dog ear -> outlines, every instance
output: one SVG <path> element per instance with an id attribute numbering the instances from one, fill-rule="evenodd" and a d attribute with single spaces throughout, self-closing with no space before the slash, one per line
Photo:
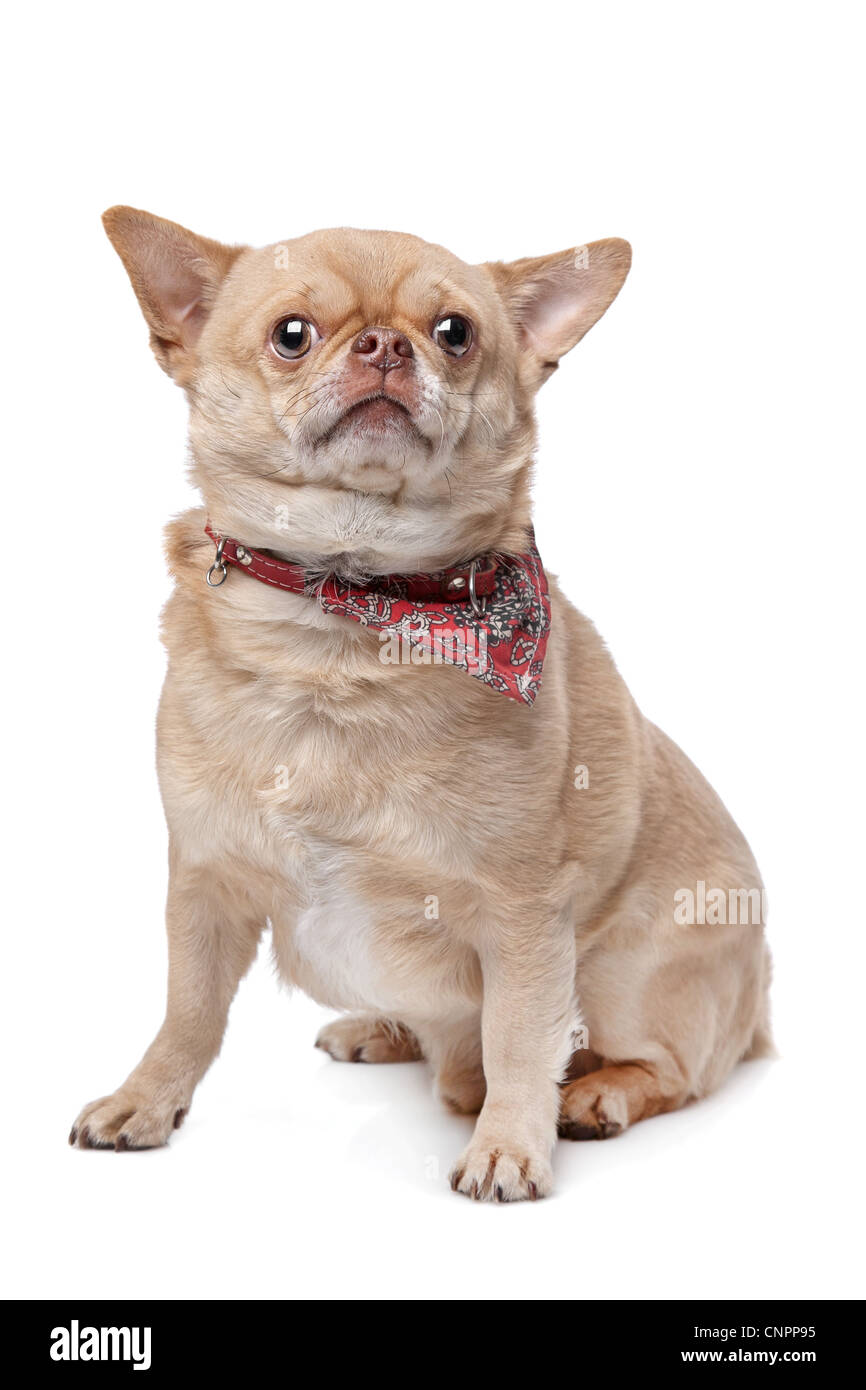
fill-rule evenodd
<path id="1" fill-rule="evenodd" d="M 115 206 L 102 215 L 105 230 L 126 269 L 150 331 L 151 346 L 162 368 L 182 385 L 188 377 L 194 348 L 223 280 L 243 247 L 228 246 L 199 236 L 174 223 L 130 207 Z"/>
<path id="2" fill-rule="evenodd" d="M 631 264 L 631 247 L 625 240 L 610 238 L 540 258 L 527 258 L 508 263 L 489 263 L 487 268 L 493 276 L 519 329 L 522 345 L 530 363 L 530 372 L 538 387 L 557 367 L 559 358 L 575 346 L 612 303 L 624 282 Z"/>

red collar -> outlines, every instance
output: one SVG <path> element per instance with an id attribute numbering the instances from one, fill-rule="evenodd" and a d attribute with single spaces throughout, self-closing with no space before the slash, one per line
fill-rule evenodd
<path id="1" fill-rule="evenodd" d="M 440 598 L 451 603 L 470 600 L 473 590 L 477 600 L 494 593 L 498 564 L 495 559 L 486 559 L 428 574 L 378 576 L 372 585 L 343 585 L 357 596 L 369 593 L 387 591 L 398 585 L 405 590 L 405 598 L 414 601 Z M 217 559 L 208 572 L 208 583 L 213 587 L 220 585 L 226 577 L 226 564 L 236 566 L 261 582 L 296 593 L 315 593 L 315 586 L 308 572 L 299 565 L 276 559 L 264 552 L 245 547 L 233 539 L 220 537 L 207 522 L 204 530 L 217 547 Z"/>
<path id="2" fill-rule="evenodd" d="M 531 531 L 528 551 L 494 560 L 488 557 L 429 574 L 378 576 L 373 584 L 356 586 L 332 576 L 313 576 L 301 567 L 244 546 L 233 539 L 219 536 L 207 523 L 205 530 L 216 547 L 216 556 L 205 577 L 212 588 L 224 584 L 230 565 L 273 587 L 312 597 L 325 612 L 352 620 L 381 634 L 380 660 L 419 664 L 450 664 L 481 680 L 488 688 L 531 706 L 539 690 L 550 625 L 551 607 L 546 576 Z"/>

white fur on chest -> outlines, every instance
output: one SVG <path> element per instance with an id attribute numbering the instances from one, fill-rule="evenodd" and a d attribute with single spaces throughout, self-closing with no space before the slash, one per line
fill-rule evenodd
<path id="1" fill-rule="evenodd" d="M 395 1003 L 388 993 L 386 968 L 376 948 L 373 915 L 368 905 L 359 898 L 343 880 L 335 876 L 317 883 L 314 898 L 298 919 L 293 936 L 294 973 L 298 978 L 298 983 L 321 1002 L 333 1008 L 386 1010 Z"/>

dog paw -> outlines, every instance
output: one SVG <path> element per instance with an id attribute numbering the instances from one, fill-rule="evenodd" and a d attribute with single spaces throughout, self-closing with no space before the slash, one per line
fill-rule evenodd
<path id="1" fill-rule="evenodd" d="M 450 1184 L 453 1191 L 462 1193 L 474 1200 L 498 1202 L 533 1201 L 548 1195 L 553 1188 L 553 1175 L 550 1163 L 545 1154 L 532 1151 L 529 1145 L 523 1146 L 510 1143 L 497 1146 L 473 1142 L 455 1164 L 450 1174 Z"/>
<path id="2" fill-rule="evenodd" d="M 187 1105 L 177 1098 L 151 1096 L 122 1088 L 110 1096 L 104 1097 L 85 1106 L 74 1123 L 69 1136 L 69 1144 L 79 1148 L 109 1149 L 120 1151 L 155 1148 L 166 1144 L 173 1131 L 181 1126 L 187 1112 Z"/>
<path id="3" fill-rule="evenodd" d="M 591 1074 L 563 1088 L 558 1130 L 561 1137 L 571 1140 L 605 1139 L 615 1137 L 629 1126 L 627 1095 L 610 1084 L 597 1083 Z"/>
<path id="4" fill-rule="evenodd" d="M 402 1024 L 370 1015 L 352 1015 L 335 1020 L 322 1028 L 316 1039 L 315 1046 L 327 1052 L 334 1060 L 348 1062 L 380 1063 L 401 1062 L 420 1060 L 422 1055 L 414 1034 Z"/>

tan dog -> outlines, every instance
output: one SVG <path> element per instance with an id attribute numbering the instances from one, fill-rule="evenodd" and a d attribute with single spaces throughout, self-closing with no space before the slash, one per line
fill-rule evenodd
<path id="1" fill-rule="evenodd" d="M 159 770 L 171 841 L 168 1004 L 164 1026 L 122 1088 L 80 1112 L 70 1140 L 84 1147 L 137 1148 L 165 1144 L 220 1046 L 230 1003 L 269 920 L 279 970 L 324 1005 L 351 1013 L 324 1028 L 317 1042 L 339 1061 L 429 1060 L 442 1101 L 458 1112 L 480 1113 L 471 1142 L 452 1170 L 452 1186 L 474 1197 L 509 1201 L 550 1192 L 556 1130 L 570 1138 L 604 1137 L 715 1089 L 740 1059 L 768 1049 L 768 958 L 760 922 L 729 909 L 752 903 L 762 887 L 750 850 L 714 793 L 684 755 L 637 710 L 594 628 L 551 586 L 552 620 L 540 694 L 531 708 L 448 664 L 384 661 L 378 632 L 323 609 L 314 593 L 285 592 L 221 562 L 203 582 L 216 554 L 204 527 L 320 576 L 375 584 L 376 575 L 427 575 L 478 558 L 527 552 L 535 390 L 613 301 L 630 267 L 629 245 L 617 239 L 538 259 L 474 266 L 409 235 L 345 230 L 322 232 L 262 250 L 222 246 L 143 212 L 115 207 L 104 218 L 149 323 L 154 354 L 190 399 L 193 476 L 206 504 L 170 525 L 168 547 L 176 588 L 164 614 L 169 666 L 158 722 Z"/>

